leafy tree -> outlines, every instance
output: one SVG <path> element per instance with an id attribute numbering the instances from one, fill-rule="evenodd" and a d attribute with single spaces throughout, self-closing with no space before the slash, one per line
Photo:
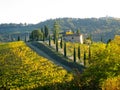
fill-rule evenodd
<path id="1" fill-rule="evenodd" d="M 35 41 L 42 40 L 43 35 L 41 31 L 39 30 L 33 30 L 30 35 L 30 40 Z"/>
<path id="2" fill-rule="evenodd" d="M 90 45 L 91 43 L 92 45 L 92 35 L 91 34 L 86 38 L 85 43 Z"/>
<path id="3" fill-rule="evenodd" d="M 86 69 L 82 75 L 81 79 L 82 78 L 83 79 L 82 82 L 84 83 L 84 87 L 86 87 L 86 90 L 101 90 L 101 88 L 105 88 L 102 90 L 110 90 L 112 87 L 112 90 L 115 89 L 117 89 L 115 88 L 119 86 L 115 83 L 119 84 L 118 77 L 115 80 L 114 76 L 115 77 L 120 75 L 120 51 L 119 53 L 120 47 L 119 40 L 117 39 L 116 41 L 115 39 L 108 43 L 110 44 L 105 48 L 105 44 L 101 44 L 100 46 L 100 43 L 99 43 L 97 48 L 96 47 L 95 45 L 91 46 L 92 48 L 91 47 L 92 52 L 94 53 L 94 57 L 92 54 L 91 60 L 92 58 L 92 62 L 88 68 L 86 68 Z M 95 52 L 93 52 L 93 50 L 97 49 L 98 48 L 100 49 Z M 104 86 L 100 85 L 103 84 Z"/>

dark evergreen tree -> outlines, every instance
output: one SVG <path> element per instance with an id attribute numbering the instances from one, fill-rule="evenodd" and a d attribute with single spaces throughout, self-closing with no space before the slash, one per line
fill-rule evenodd
<path id="1" fill-rule="evenodd" d="M 18 36 L 18 41 L 20 41 L 20 36 Z"/>
<path id="2" fill-rule="evenodd" d="M 51 36 L 49 34 L 49 46 L 51 46 Z"/>
<path id="3" fill-rule="evenodd" d="M 81 56 L 80 45 L 78 47 L 78 58 L 80 61 Z"/>
<path id="4" fill-rule="evenodd" d="M 58 53 L 58 38 L 56 38 L 56 50 Z"/>
<path id="5" fill-rule="evenodd" d="M 83 58 L 84 62 L 84 66 L 86 66 L 86 50 L 84 53 L 84 60 Z"/>
<path id="6" fill-rule="evenodd" d="M 45 24 L 44 28 L 44 32 L 46 40 L 47 39 L 49 34 L 49 30 L 47 26 Z"/>
<path id="7" fill-rule="evenodd" d="M 89 44 L 89 64 L 91 60 L 91 46 Z"/>
<path id="8" fill-rule="evenodd" d="M 61 36 L 60 46 L 62 49 L 63 45 L 63 40 Z"/>
<path id="9" fill-rule="evenodd" d="M 74 54 L 74 62 L 76 62 L 76 50 L 74 45 L 74 51 L 73 56 Z"/>
<path id="10" fill-rule="evenodd" d="M 101 35 L 101 42 L 103 42 L 103 37 Z"/>
<path id="11" fill-rule="evenodd" d="M 42 35 L 43 33 L 43 35 L 42 39 L 44 43 L 45 39 L 45 35 L 43 31 Z"/>
<path id="12" fill-rule="evenodd" d="M 108 45 L 111 41 L 111 40 L 110 38 L 107 42 Z"/>
<path id="13" fill-rule="evenodd" d="M 45 33 L 44 28 L 41 28 L 42 38 L 43 43 L 45 40 Z"/>
<path id="14" fill-rule="evenodd" d="M 66 46 L 66 42 L 64 42 L 64 57 L 67 57 L 67 51 Z"/>
<path id="15" fill-rule="evenodd" d="M 109 44 L 112 40 L 110 38 L 107 42 L 106 47 L 107 48 Z"/>
<path id="16" fill-rule="evenodd" d="M 55 45 L 56 42 L 56 31 L 54 31 L 53 34 L 53 41 Z"/>

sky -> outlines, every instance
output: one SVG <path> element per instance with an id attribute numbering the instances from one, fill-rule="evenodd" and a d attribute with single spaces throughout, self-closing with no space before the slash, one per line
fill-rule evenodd
<path id="1" fill-rule="evenodd" d="M 108 16 L 120 18 L 120 0 L 0 0 L 0 23 L 26 23 L 31 24 L 31 23 L 35 24 L 49 19 L 61 18 L 65 17 L 76 18 L 89 18 L 94 17 L 96 18 Z"/>

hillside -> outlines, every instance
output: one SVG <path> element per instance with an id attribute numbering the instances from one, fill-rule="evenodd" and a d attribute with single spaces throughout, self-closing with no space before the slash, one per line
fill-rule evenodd
<path id="1" fill-rule="evenodd" d="M 68 83 L 73 79 L 73 75 L 72 74 L 67 72 L 66 70 L 61 67 L 56 65 L 52 62 L 47 59 L 42 57 L 38 55 L 34 52 L 28 47 L 26 45 L 24 42 L 20 41 L 21 42 L 16 42 L 0 44 L 0 90 L 32 90 L 30 89 L 37 90 L 35 89 L 42 90 L 54 90 L 59 88 L 60 90 L 66 88 L 66 84 L 69 85 Z M 62 87 L 58 86 L 61 85 Z"/>
<path id="2" fill-rule="evenodd" d="M 67 43 L 67 52 L 73 52 L 73 46 L 78 47 L 79 44 L 80 46 L 80 61 L 82 60 L 83 61 L 84 59 L 84 64 L 86 68 L 83 73 L 78 72 L 78 70 L 77 70 L 72 71 L 76 74 L 72 75 L 74 74 L 68 72 L 60 66 L 56 65 L 47 59 L 40 56 L 31 50 L 23 41 L 6 43 L 0 43 L 0 89 L 7 90 L 32 90 L 82 90 L 119 90 L 120 88 L 120 54 L 119 49 L 120 51 L 120 45 L 119 40 L 120 42 L 120 36 L 116 34 L 115 38 L 108 43 L 107 44 L 100 42 L 93 42 L 90 46 L 89 48 L 87 44 L 69 43 Z"/>
<path id="3" fill-rule="evenodd" d="M 23 36 L 22 37 L 29 33 L 33 30 L 36 29 L 40 29 L 46 25 L 48 26 L 51 31 L 53 31 L 53 25 L 54 21 L 58 21 L 61 27 L 61 30 L 64 31 L 71 29 L 71 30 L 75 32 L 78 29 L 80 29 L 81 33 L 82 33 L 88 36 L 91 35 L 92 35 L 93 40 L 96 41 L 100 41 L 102 36 L 105 43 L 108 39 L 112 39 L 113 38 L 115 34 L 120 34 L 120 19 L 116 18 L 106 17 L 102 17 L 104 18 L 87 18 L 83 19 L 77 18 L 62 18 L 46 20 L 46 21 L 38 23 L 39 24 L 32 24 L 28 25 L 24 24 L 1 24 L 0 27 L 0 41 L 5 40 L 9 41 L 8 39 L 12 36 L 16 38 L 16 36 L 21 35 L 19 36 Z"/>

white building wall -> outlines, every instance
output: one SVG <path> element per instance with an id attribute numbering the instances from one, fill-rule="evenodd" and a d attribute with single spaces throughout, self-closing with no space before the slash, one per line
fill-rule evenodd
<path id="1" fill-rule="evenodd" d="M 71 35 L 65 35 L 64 38 L 65 41 L 74 42 L 81 42 L 79 43 L 83 44 L 83 35 L 82 34 L 78 35 L 73 35 L 75 34 Z"/>

